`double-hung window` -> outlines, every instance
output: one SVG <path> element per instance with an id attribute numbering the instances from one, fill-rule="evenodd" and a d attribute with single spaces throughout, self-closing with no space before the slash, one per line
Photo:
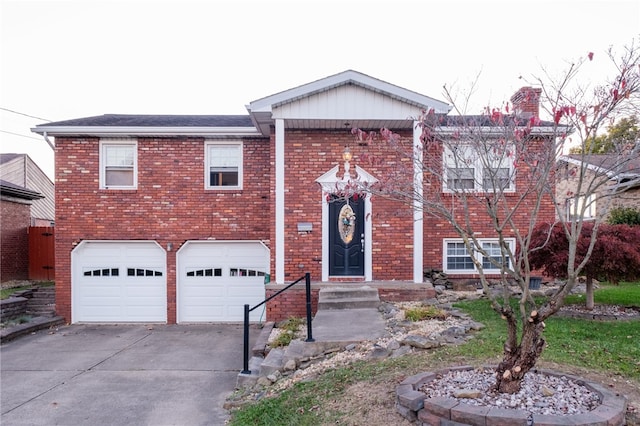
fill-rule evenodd
<path id="1" fill-rule="evenodd" d="M 205 144 L 206 158 L 205 175 L 206 189 L 242 189 L 243 146 L 241 142 L 208 142 Z"/>
<path id="2" fill-rule="evenodd" d="M 129 139 L 114 140 L 108 139 L 100 141 L 100 187 L 104 189 L 137 189 L 137 141 Z"/>
<path id="3" fill-rule="evenodd" d="M 474 263 L 474 259 L 481 263 L 484 273 L 499 273 L 502 265 L 509 267 L 511 261 L 507 256 L 503 258 L 502 249 L 498 239 L 480 239 L 479 243 L 482 250 L 474 250 L 470 253 L 462 240 L 458 239 L 445 239 L 443 242 L 443 269 L 446 273 L 459 274 L 473 274 L 477 273 L 477 269 Z M 515 247 L 515 239 L 510 238 L 504 241 L 512 254 Z"/>
<path id="4" fill-rule="evenodd" d="M 567 221 L 571 221 L 582 218 L 584 220 L 592 220 L 596 218 L 596 198 L 595 194 L 591 194 L 588 196 L 578 196 L 577 203 L 575 197 L 568 198 L 566 201 Z"/>
<path id="5" fill-rule="evenodd" d="M 445 192 L 456 192 L 460 191 L 471 192 L 495 192 L 499 191 L 514 192 L 515 188 L 514 148 L 508 144 L 493 144 L 497 146 L 483 146 L 481 150 L 468 145 L 462 144 L 445 148 L 443 162 L 445 176 L 443 188 Z"/>

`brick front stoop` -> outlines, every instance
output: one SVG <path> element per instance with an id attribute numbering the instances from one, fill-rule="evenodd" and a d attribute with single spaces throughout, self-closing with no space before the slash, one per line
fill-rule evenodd
<path id="1" fill-rule="evenodd" d="M 542 426 L 567 426 L 571 425 L 590 426 L 621 426 L 625 424 L 626 398 L 619 396 L 600 385 L 586 381 L 578 377 L 547 370 L 534 370 L 539 373 L 566 377 L 582 384 L 600 396 L 601 404 L 595 409 L 590 412 L 572 415 L 551 415 L 529 414 L 522 410 L 470 405 L 459 402 L 452 398 L 441 397 L 427 398 L 425 394 L 418 390 L 421 386 L 450 371 L 474 369 L 470 366 L 462 366 L 431 372 L 420 373 L 407 378 L 396 387 L 396 408 L 401 415 L 410 421 L 423 426 L 442 426 L 446 425 L 467 426 L 525 426 L 529 425 Z"/>

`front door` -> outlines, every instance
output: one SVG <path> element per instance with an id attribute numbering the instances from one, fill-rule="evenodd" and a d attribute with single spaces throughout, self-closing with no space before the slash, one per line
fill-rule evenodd
<path id="1" fill-rule="evenodd" d="M 352 197 L 348 200 L 343 198 L 333 197 L 329 204 L 329 276 L 364 276 L 364 208 L 365 200 L 358 197 Z"/>

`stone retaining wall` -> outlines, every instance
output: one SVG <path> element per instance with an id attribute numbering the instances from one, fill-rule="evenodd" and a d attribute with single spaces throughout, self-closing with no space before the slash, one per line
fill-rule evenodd
<path id="1" fill-rule="evenodd" d="M 15 319 L 25 315 L 27 310 L 28 303 L 28 299 L 24 297 L 12 297 L 8 299 L 0 300 L 0 322 L 3 322 Z"/>

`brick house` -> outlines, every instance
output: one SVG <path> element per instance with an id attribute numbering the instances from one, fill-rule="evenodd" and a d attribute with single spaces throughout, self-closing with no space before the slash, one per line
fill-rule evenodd
<path id="1" fill-rule="evenodd" d="M 32 222 L 31 208 L 34 201 L 45 197 L 40 193 L 4 180 L 0 180 L 0 228 L 1 232 L 0 253 L 1 260 L 0 281 L 4 282 L 12 280 L 25 280 L 29 278 L 29 242 L 28 229 Z"/>
<path id="2" fill-rule="evenodd" d="M 352 153 L 351 170 L 363 182 L 372 184 L 404 160 L 391 151 L 380 164 L 370 165 L 360 162 L 369 147 L 355 143 L 349 130 L 389 128 L 411 141 L 421 137 L 413 119 L 426 109 L 444 117 L 451 108 L 445 103 L 351 70 L 250 102 L 245 116 L 105 115 L 44 124 L 33 129 L 36 133 L 56 137 L 56 308 L 69 322 L 185 322 L 240 321 L 243 303 L 255 304 L 278 288 L 310 272 L 314 283 L 349 282 L 373 284 L 383 282 L 381 297 L 401 297 L 403 290 L 419 289 L 418 298 L 434 294 L 431 285 L 424 284 L 423 271 L 428 268 L 443 269 L 453 276 L 474 277 L 474 270 L 447 270 L 447 247 L 458 242 L 455 232 L 437 219 L 424 217 L 409 205 L 371 196 L 331 203 L 344 175 L 345 146 Z M 304 304 L 294 292 L 267 304 L 266 319 L 277 320 L 303 312 Z M 528 97 L 516 105 L 523 114 L 537 115 L 538 105 Z M 265 313 L 255 312 L 254 320 L 265 318 Z"/>

